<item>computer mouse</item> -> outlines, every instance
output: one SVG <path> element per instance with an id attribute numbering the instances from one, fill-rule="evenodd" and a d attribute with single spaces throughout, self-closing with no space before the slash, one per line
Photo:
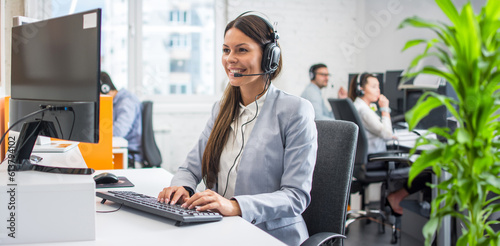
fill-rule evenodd
<path id="1" fill-rule="evenodd" d="M 103 184 L 116 183 L 119 181 L 118 177 L 114 174 L 107 172 L 105 172 L 94 176 L 94 181 L 95 179 L 96 184 Z"/>

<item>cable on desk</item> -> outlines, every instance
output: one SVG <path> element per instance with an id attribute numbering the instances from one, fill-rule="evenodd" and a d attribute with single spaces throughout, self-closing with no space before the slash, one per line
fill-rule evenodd
<path id="1" fill-rule="evenodd" d="M 96 211 L 96 213 L 109 213 L 116 212 L 121 209 L 121 208 L 123 205 L 123 203 L 121 204 L 120 205 L 117 209 L 108 211 Z"/>

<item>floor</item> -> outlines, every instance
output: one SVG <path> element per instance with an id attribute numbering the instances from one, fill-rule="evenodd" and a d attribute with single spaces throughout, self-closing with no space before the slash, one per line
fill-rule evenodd
<path id="1" fill-rule="evenodd" d="M 395 244 L 391 244 L 391 228 L 389 225 L 385 225 L 385 234 L 379 234 L 378 229 L 379 224 L 375 221 L 371 221 L 368 223 L 364 220 L 358 220 L 350 225 L 344 245 L 347 246 L 400 246 L 400 243 Z"/>
<path id="2" fill-rule="evenodd" d="M 404 231 L 399 232 L 399 238 L 395 244 L 391 244 L 392 236 L 392 227 L 387 221 L 384 225 L 385 231 L 384 233 L 379 232 L 380 221 L 374 218 L 370 219 L 366 218 L 360 219 L 349 225 L 346 235 L 347 238 L 344 242 L 344 246 L 418 246 L 423 245 L 423 241 L 419 241 L 419 239 L 414 238 L 416 232 L 420 231 L 425 221 L 420 217 L 415 217 L 413 210 L 407 210 L 412 206 L 408 206 L 416 202 L 414 201 L 406 201 L 400 205 L 402 205 L 404 209 L 403 215 L 400 219 L 402 228 L 406 222 L 406 228 L 401 229 Z M 368 205 L 373 209 L 376 209 L 380 206 L 376 203 Z M 392 216 L 388 218 L 393 224 L 395 217 Z"/>

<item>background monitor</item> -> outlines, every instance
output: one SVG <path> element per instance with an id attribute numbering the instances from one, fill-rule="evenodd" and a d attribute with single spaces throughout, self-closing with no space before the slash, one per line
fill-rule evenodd
<path id="1" fill-rule="evenodd" d="M 396 115 L 400 115 L 404 113 L 404 91 L 397 89 L 401 79 L 403 70 L 394 70 L 392 71 L 386 71 L 385 77 L 384 90 L 384 95 L 388 98 L 389 102 L 389 106 L 391 109 L 391 114 L 392 116 Z"/>
<path id="2" fill-rule="evenodd" d="M 30 156 L 33 147 L 31 143 L 38 133 L 49 137 L 84 142 L 97 143 L 99 139 L 100 53 L 101 23 L 101 9 L 96 9 L 80 13 L 21 25 L 12 28 L 12 72 L 10 114 L 10 125 L 20 120 L 24 123 L 22 128 L 19 124 L 13 130 L 21 131 L 16 149 L 19 153 L 21 162 Z M 52 109 L 24 119 L 29 114 L 47 107 Z"/>

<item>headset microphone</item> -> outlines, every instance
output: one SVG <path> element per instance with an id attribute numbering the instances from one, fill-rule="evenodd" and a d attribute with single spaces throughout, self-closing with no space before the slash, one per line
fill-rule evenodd
<path id="1" fill-rule="evenodd" d="M 250 74 L 244 74 L 238 73 L 234 73 L 234 77 L 238 77 L 249 76 L 257 76 L 269 74 L 271 72 L 266 72 L 266 73 Z"/>

